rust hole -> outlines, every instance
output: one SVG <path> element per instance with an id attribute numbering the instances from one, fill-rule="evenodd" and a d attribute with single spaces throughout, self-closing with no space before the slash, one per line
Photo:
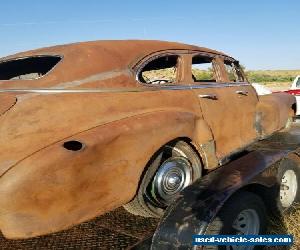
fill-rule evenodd
<path id="1" fill-rule="evenodd" d="M 78 151 L 82 149 L 83 149 L 84 145 L 84 144 L 80 142 L 75 140 L 71 140 L 71 141 L 64 142 L 63 147 L 68 150 L 73 151 Z"/>

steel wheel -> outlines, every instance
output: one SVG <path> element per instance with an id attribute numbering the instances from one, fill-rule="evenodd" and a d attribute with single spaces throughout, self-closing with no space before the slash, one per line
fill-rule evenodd
<path id="1" fill-rule="evenodd" d="M 267 220 L 266 209 L 264 203 L 260 197 L 250 192 L 244 191 L 240 191 L 235 194 L 225 203 L 223 207 L 219 212 L 215 219 L 208 225 L 206 232 L 207 235 L 215 235 L 219 234 L 224 235 L 254 235 L 265 234 L 266 230 L 266 224 Z M 222 250 L 248 250 L 259 249 L 259 246 L 252 246 L 222 245 L 220 246 L 207 246 L 203 248 L 206 250 Z"/>
<path id="2" fill-rule="evenodd" d="M 300 169 L 299 156 L 293 154 L 288 157 L 282 160 L 278 168 L 277 176 L 278 180 L 279 188 L 274 189 L 274 198 L 273 198 L 275 202 L 274 207 L 275 207 L 274 211 L 275 213 L 279 212 L 285 214 L 283 213 L 288 213 L 294 210 L 296 204 L 300 202 Z"/>
<path id="3" fill-rule="evenodd" d="M 292 169 L 288 170 L 283 174 L 281 181 L 280 190 L 280 201 L 283 207 L 290 207 L 293 203 L 296 197 L 297 192 L 298 188 L 298 183 L 296 174 Z"/>
<path id="4" fill-rule="evenodd" d="M 236 234 L 239 235 L 254 235 L 259 234 L 260 226 L 259 216 L 258 216 L 257 212 L 253 209 L 247 209 L 240 212 L 233 223 L 232 228 L 236 230 Z M 254 246 L 227 246 L 227 248 L 225 249 L 232 250 L 250 250 L 254 248 Z"/>

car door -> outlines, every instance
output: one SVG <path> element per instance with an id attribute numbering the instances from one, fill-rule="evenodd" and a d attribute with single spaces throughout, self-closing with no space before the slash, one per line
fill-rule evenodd
<path id="1" fill-rule="evenodd" d="M 254 87 L 247 81 L 245 76 L 238 62 L 231 58 L 227 57 L 223 57 L 223 63 L 221 62 L 224 67 L 225 72 L 224 77 L 225 84 L 229 86 L 233 91 L 235 95 L 235 104 L 238 108 L 237 113 L 239 117 L 238 122 L 238 130 L 240 134 L 241 143 L 241 147 L 244 147 L 257 139 L 259 136 L 256 126 L 256 120 L 257 116 L 256 111 L 258 101 L 259 101 L 257 93 Z"/>
<path id="2" fill-rule="evenodd" d="M 257 97 L 249 87 L 251 87 L 247 82 L 231 82 L 224 67 L 224 58 L 218 55 L 206 53 L 193 53 L 191 61 L 192 85 L 193 91 L 198 99 L 200 108 L 204 119 L 210 127 L 215 140 L 216 152 L 218 159 L 221 160 L 227 156 L 237 151 L 242 147 L 248 144 L 256 138 L 255 126 L 255 106 L 257 101 Z"/>

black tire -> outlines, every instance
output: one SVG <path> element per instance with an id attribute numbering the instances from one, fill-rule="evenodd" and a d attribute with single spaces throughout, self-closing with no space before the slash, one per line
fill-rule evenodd
<path id="1" fill-rule="evenodd" d="M 277 200 L 277 207 L 279 211 L 279 212 L 284 213 L 288 212 L 293 209 L 296 204 L 300 202 L 300 167 L 297 163 L 297 162 L 289 158 L 286 158 L 281 164 L 279 167 L 277 176 L 279 185 L 280 185 L 279 189 L 280 189 L 277 193 L 276 202 Z M 288 188 L 294 188 L 295 192 L 295 194 L 290 204 L 288 204 L 282 200 L 282 195 L 281 190 L 285 189 L 284 180 L 285 182 L 284 177 L 287 173 L 291 173 L 295 175 L 296 180 L 294 185 L 289 185 Z"/>
<path id="2" fill-rule="evenodd" d="M 206 231 L 206 235 L 236 235 L 238 232 L 233 227 L 234 222 L 238 216 L 241 212 L 249 210 L 253 211 L 257 214 L 259 221 L 259 229 L 257 234 L 265 234 L 266 230 L 267 222 L 267 217 L 265 205 L 260 197 L 250 192 L 242 191 L 233 195 L 224 205 L 216 217 L 208 226 Z M 226 246 L 205 246 L 204 250 L 221 250 L 226 249 Z M 260 246 L 255 246 L 254 250 L 255 249 L 261 249 Z"/>
<path id="3" fill-rule="evenodd" d="M 197 179 L 201 177 L 202 171 L 202 166 L 201 161 L 197 153 L 192 146 L 187 143 L 183 141 L 178 141 L 173 143 L 168 144 L 162 147 L 156 155 L 152 158 L 147 166 L 143 175 L 136 195 L 132 201 L 127 204 L 123 206 L 127 211 L 135 215 L 146 217 L 156 217 L 158 218 L 162 216 L 164 212 L 166 207 L 156 202 L 153 192 L 153 184 L 155 176 L 157 172 L 160 168 L 164 162 L 166 162 L 169 158 L 178 156 L 183 157 L 188 161 L 192 169 L 192 180 L 190 184 Z"/>

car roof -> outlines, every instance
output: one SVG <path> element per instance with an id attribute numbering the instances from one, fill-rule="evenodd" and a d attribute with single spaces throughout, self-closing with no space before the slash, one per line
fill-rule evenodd
<path id="1" fill-rule="evenodd" d="M 221 52 L 203 47 L 174 42 L 153 40 L 100 40 L 98 41 L 94 41 L 74 43 L 49 47 L 42 48 L 19 53 L 5 57 L 1 58 L 1 60 L 6 60 L 15 58 L 32 56 L 39 55 L 50 55 L 54 54 L 68 57 L 71 56 L 75 57 L 80 55 L 92 53 L 96 51 L 102 51 L 101 55 L 106 59 L 106 57 L 112 58 L 113 57 L 118 58 L 118 62 L 128 63 L 138 60 L 152 53 L 167 50 L 194 50 L 204 52 L 212 53 L 227 56 L 229 56 Z"/>
<path id="2" fill-rule="evenodd" d="M 114 75 L 118 75 L 127 83 L 127 79 L 122 78 L 132 74 L 131 69 L 143 58 L 149 54 L 167 50 L 189 50 L 213 53 L 219 55 L 226 55 L 221 52 L 201 47 L 174 42 L 147 40 L 102 40 L 100 41 L 95 41 L 74 43 L 70 44 L 53 46 L 19 53 L 5 57 L 0 59 L 0 63 L 4 61 L 37 56 L 60 56 L 62 58 L 46 77 L 38 78 L 39 86 L 53 86 L 59 82 L 66 82 L 77 81 L 81 79 L 91 79 L 88 81 L 96 81 L 88 77 L 95 76 L 99 79 L 98 74 L 102 74 L 100 79 L 112 79 Z M 13 86 L 10 81 L 9 86 L 17 87 L 24 86 L 33 86 L 34 81 L 16 81 Z M 2 87 L 7 86 L 2 82 Z"/>

